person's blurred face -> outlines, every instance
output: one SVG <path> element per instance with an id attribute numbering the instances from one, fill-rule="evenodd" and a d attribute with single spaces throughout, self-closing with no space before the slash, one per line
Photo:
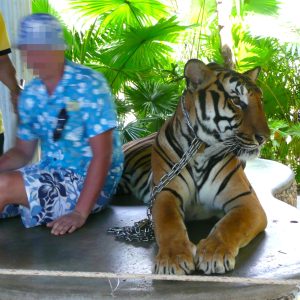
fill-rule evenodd
<path id="1" fill-rule="evenodd" d="M 29 46 L 24 46 L 20 47 L 22 58 L 26 61 L 28 68 L 32 69 L 34 73 L 38 75 L 42 74 L 46 74 L 53 71 L 53 69 L 59 68 L 64 62 L 64 50 L 55 50 L 47 48 L 37 45 L 31 45 Z"/>

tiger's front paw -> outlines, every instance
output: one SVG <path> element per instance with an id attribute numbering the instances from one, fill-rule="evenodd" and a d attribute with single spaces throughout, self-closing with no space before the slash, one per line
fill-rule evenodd
<path id="1" fill-rule="evenodd" d="M 166 247 L 160 247 L 158 255 L 156 257 L 156 262 L 154 268 L 154 273 L 159 274 L 167 274 L 180 275 L 189 274 L 195 270 L 194 257 L 195 257 L 197 248 L 193 243 L 189 242 L 179 242 L 177 243 L 171 243 Z"/>
<path id="2" fill-rule="evenodd" d="M 221 274 L 234 269 L 235 263 L 235 258 L 238 252 L 238 249 L 234 247 L 226 245 L 222 242 L 211 238 L 207 238 L 200 241 L 197 247 L 197 252 L 195 260 L 196 265 L 196 269 L 202 271 L 207 275 L 216 273 Z"/>

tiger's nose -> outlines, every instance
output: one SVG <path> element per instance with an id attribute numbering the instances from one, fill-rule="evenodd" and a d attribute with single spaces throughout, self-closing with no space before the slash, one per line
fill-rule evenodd
<path id="1" fill-rule="evenodd" d="M 266 141 L 266 137 L 263 136 L 258 134 L 255 134 L 255 138 L 259 145 L 261 145 Z"/>

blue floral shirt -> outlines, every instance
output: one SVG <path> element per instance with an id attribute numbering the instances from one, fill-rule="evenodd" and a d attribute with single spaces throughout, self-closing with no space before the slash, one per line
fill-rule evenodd
<path id="1" fill-rule="evenodd" d="M 90 69 L 66 60 L 64 73 L 62 78 L 52 95 L 48 94 L 45 86 L 42 80 L 38 78 L 33 79 L 29 84 L 27 84 L 19 99 L 19 121 L 17 136 L 23 140 L 32 140 L 39 139 L 41 147 L 41 167 L 60 168 L 69 168 L 80 174 L 85 175 L 92 156 L 91 150 L 88 139 L 118 126 L 116 112 L 110 91 L 105 79 L 101 74 Z M 120 174 L 123 161 L 123 156 L 121 144 L 119 137 L 118 131 L 114 129 L 113 138 L 113 153 L 111 171 Z M 57 117 L 62 108 L 67 109 L 68 119 L 62 132 L 61 138 L 55 142 L 53 139 L 53 133 L 57 125 Z"/>

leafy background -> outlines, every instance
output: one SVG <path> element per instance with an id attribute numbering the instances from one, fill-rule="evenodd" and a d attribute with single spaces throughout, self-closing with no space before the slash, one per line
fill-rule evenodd
<path id="1" fill-rule="evenodd" d="M 159 128 L 164 120 L 172 114 L 184 87 L 183 76 L 183 66 L 188 59 L 196 57 L 207 63 L 212 61 L 233 67 L 239 71 L 244 71 L 261 65 L 262 71 L 259 77 L 259 84 L 264 94 L 264 105 L 270 128 L 272 132 L 271 137 L 261 153 L 261 157 L 278 161 L 288 165 L 295 171 L 297 183 L 300 184 L 300 62 L 299 58 L 300 48 L 300 28 L 297 23 L 279 24 L 279 15 L 280 1 L 272 0 L 234 0 L 230 1 L 202 0 L 186 0 L 183 4 L 175 0 L 100 0 L 73 0 L 65 1 L 66 9 L 59 8 L 50 0 L 32 0 L 33 12 L 48 12 L 59 18 L 64 25 L 66 40 L 69 46 L 66 54 L 69 59 L 88 66 L 104 74 L 109 82 L 116 100 L 123 142 L 147 135 Z M 257 31 L 259 19 L 269 20 L 273 27 L 278 26 L 278 37 L 268 29 Z M 223 52 L 225 39 L 230 40 L 230 60 Z M 222 20 L 225 11 L 229 14 Z M 280 33 L 283 28 L 284 34 Z"/>

